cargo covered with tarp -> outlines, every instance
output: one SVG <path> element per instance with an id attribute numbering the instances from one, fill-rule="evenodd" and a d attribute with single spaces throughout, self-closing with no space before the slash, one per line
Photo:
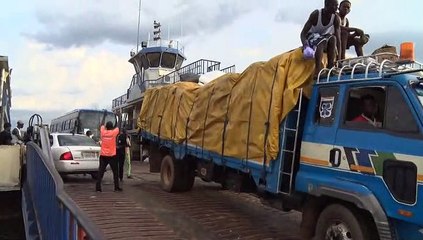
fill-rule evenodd
<path id="1" fill-rule="evenodd" d="M 272 58 L 266 62 L 258 62 L 251 65 L 241 74 L 226 74 L 201 87 L 198 84 L 194 91 L 189 91 L 189 96 L 178 101 L 171 93 L 177 89 L 182 89 L 182 85 L 175 84 L 148 90 L 145 95 L 138 123 L 139 128 L 153 134 L 179 143 L 185 142 L 225 156 L 251 160 L 260 163 L 266 160 L 266 164 L 277 156 L 279 149 L 279 125 L 286 116 L 295 106 L 302 88 L 307 96 L 310 92 L 313 82 L 314 60 L 304 60 L 301 49 L 297 49 Z M 187 109 L 181 109 L 181 103 L 186 107 L 192 106 L 187 115 Z M 184 134 L 166 134 L 175 130 Z M 171 119 L 165 115 L 172 115 Z M 182 92 L 187 92 L 185 88 Z"/>
<path id="2" fill-rule="evenodd" d="M 149 132 L 164 139 L 171 140 L 180 143 L 186 139 L 186 124 L 196 96 L 196 91 L 201 87 L 198 84 L 190 82 L 179 82 L 174 84 L 156 88 L 148 89 L 144 95 L 143 106 L 141 109 L 137 124 L 138 128 Z"/>

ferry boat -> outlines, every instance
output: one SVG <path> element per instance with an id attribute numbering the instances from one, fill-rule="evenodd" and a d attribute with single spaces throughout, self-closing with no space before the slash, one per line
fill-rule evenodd
<path id="1" fill-rule="evenodd" d="M 166 40 L 161 38 L 161 26 L 160 22 L 154 21 L 153 26 L 153 40 L 142 41 L 140 45 L 131 50 L 129 62 L 134 66 L 135 72 L 126 93 L 112 100 L 112 110 L 121 120 L 120 128 L 125 128 L 130 135 L 132 140 L 132 145 L 131 150 L 132 160 L 138 160 L 142 159 L 142 154 L 141 147 L 138 140 L 138 133 L 136 129 L 137 119 L 140 112 L 145 91 L 149 88 L 171 84 L 180 81 L 200 81 L 201 77 L 209 74 L 209 76 L 218 76 L 226 73 L 235 72 L 235 65 L 230 66 L 222 69 L 220 61 L 201 59 L 193 62 L 187 65 L 183 66 L 186 59 L 184 52 L 184 47 L 179 41 L 171 39 Z"/>

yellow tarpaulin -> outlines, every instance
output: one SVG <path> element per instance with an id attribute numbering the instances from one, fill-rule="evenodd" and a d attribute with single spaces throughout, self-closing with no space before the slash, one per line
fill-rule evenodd
<path id="1" fill-rule="evenodd" d="M 196 92 L 200 85 L 190 82 L 179 82 L 174 84 L 165 86 L 160 88 L 153 88 L 146 91 L 143 101 L 143 106 L 141 109 L 137 124 L 138 128 L 142 129 L 162 138 L 175 141 L 179 143 L 186 140 L 186 124 L 196 96 Z"/>
<path id="2" fill-rule="evenodd" d="M 301 49 L 297 49 L 290 52 L 279 55 L 266 62 L 260 62 L 252 64 L 241 74 L 226 74 L 201 87 L 197 85 L 189 91 L 181 84 L 175 84 L 147 91 L 143 103 L 138 123 L 138 127 L 155 135 L 159 135 L 178 142 L 184 142 L 186 129 L 188 143 L 202 147 L 207 150 L 233 157 L 252 160 L 262 163 L 266 155 L 267 160 L 276 159 L 279 149 L 279 125 L 288 112 L 292 110 L 296 104 L 300 93 L 300 89 L 304 87 L 304 94 L 309 95 L 313 81 L 314 65 L 314 60 L 304 61 Z M 188 96 L 178 100 L 175 92 L 181 92 Z M 172 135 L 172 131 L 179 133 Z M 187 112 L 190 120 L 187 121 Z"/>

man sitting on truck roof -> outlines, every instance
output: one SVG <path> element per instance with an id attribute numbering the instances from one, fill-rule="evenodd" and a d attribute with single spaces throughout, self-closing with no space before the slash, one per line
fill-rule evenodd
<path id="1" fill-rule="evenodd" d="M 345 60 L 345 55 L 346 49 L 348 49 L 354 45 L 357 56 L 363 56 L 363 46 L 368 42 L 369 38 L 369 34 L 364 34 L 363 30 L 357 28 L 353 28 L 349 26 L 349 21 L 346 17 L 349 13 L 351 9 L 351 2 L 348 0 L 343 0 L 339 6 L 339 12 L 338 14 L 340 18 L 341 40 L 340 58 Z"/>
<path id="2" fill-rule="evenodd" d="M 300 36 L 304 50 L 310 48 L 314 49 L 315 53 L 316 71 L 315 70 L 316 76 L 322 68 L 322 59 L 324 51 L 328 53 L 328 62 L 327 67 L 332 68 L 337 57 L 339 60 L 339 55 L 336 57 L 337 48 L 340 49 L 340 20 L 336 13 L 338 6 L 338 0 L 325 0 L 325 5 L 323 9 L 313 11 L 305 24 Z"/>
<path id="3" fill-rule="evenodd" d="M 378 109 L 375 99 L 372 95 L 365 95 L 361 97 L 361 99 L 362 113 L 351 121 L 356 122 L 361 122 L 368 123 L 375 127 L 381 127 L 381 122 L 376 121 L 376 116 Z"/>

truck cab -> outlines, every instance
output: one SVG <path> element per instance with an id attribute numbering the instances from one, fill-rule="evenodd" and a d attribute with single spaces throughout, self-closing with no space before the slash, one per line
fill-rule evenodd
<path id="1" fill-rule="evenodd" d="M 304 125 L 299 166 L 295 181 L 295 190 L 306 195 L 313 202 L 309 208 L 305 205 L 304 209 L 313 209 L 304 215 L 309 217 L 306 221 L 312 225 L 316 235 L 340 235 L 356 231 L 355 228 L 360 228 L 365 239 L 423 239 L 423 210 L 422 206 L 423 186 L 423 69 L 421 64 L 410 62 L 404 65 L 391 63 L 386 60 L 379 62 L 364 58 L 345 61 L 336 74 L 325 76 L 319 75 L 308 106 Z M 375 229 L 373 235 L 367 229 Z"/>

